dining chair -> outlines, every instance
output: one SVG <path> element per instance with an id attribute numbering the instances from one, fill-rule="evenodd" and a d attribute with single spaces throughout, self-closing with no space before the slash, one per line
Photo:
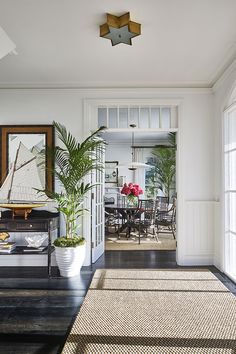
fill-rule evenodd
<path id="1" fill-rule="evenodd" d="M 159 210 L 157 211 L 155 223 L 157 228 L 157 234 L 162 233 L 169 233 L 171 232 L 175 240 L 176 236 L 176 200 L 174 197 L 173 202 L 173 203 L 169 209 L 165 211 L 166 210 Z"/>
<path id="2" fill-rule="evenodd" d="M 152 235 L 158 242 L 158 236 L 156 232 L 156 226 L 155 221 L 157 210 L 157 203 L 155 199 L 141 199 L 139 201 L 137 210 L 134 221 L 139 233 L 139 243 L 140 245 L 141 235 L 143 235 L 152 234 Z"/>
<path id="3" fill-rule="evenodd" d="M 157 196 L 156 198 L 158 205 L 158 210 L 168 211 L 166 210 L 168 210 L 169 202 L 169 198 L 164 196 Z"/>
<path id="4" fill-rule="evenodd" d="M 113 197 L 106 197 L 105 195 L 104 199 L 105 209 L 105 233 L 109 233 L 113 233 L 116 232 L 119 225 L 119 215 L 116 210 L 108 207 L 108 205 L 114 205 L 115 203 L 115 198 Z M 111 229 L 113 230 L 114 228 L 114 231 L 112 232 Z"/>
<path id="5" fill-rule="evenodd" d="M 105 232 L 106 234 L 115 233 L 117 230 L 118 225 L 119 225 L 117 216 L 114 212 L 110 212 L 110 210 L 105 210 Z"/>

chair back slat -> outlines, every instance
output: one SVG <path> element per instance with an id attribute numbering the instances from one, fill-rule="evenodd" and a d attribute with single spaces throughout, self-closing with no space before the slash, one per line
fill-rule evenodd
<path id="1" fill-rule="evenodd" d="M 161 196 L 157 196 L 156 198 L 158 205 L 158 210 L 168 210 L 169 204 L 169 198 L 167 197 Z"/>
<path id="2" fill-rule="evenodd" d="M 141 217 L 141 221 L 144 221 L 149 224 L 152 225 L 155 223 L 156 214 L 157 210 L 157 205 L 158 207 L 156 200 L 150 199 L 140 199 L 139 201 L 138 208 Z"/>

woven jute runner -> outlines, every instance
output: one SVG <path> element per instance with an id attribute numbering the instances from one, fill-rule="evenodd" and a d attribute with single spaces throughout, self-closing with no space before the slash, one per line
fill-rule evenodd
<path id="1" fill-rule="evenodd" d="M 208 270 L 111 270 L 97 270 L 83 304 L 65 344 L 63 354 L 75 354 L 93 353 L 106 354 L 110 353 L 125 354 L 144 354 L 148 353 L 163 354 L 187 353 L 198 354 L 219 354 L 223 353 L 236 354 L 236 299 L 220 281 Z"/>
<path id="2" fill-rule="evenodd" d="M 153 238 L 143 238 L 142 237 L 140 245 L 138 242 L 138 238 L 136 237 L 132 237 L 132 235 L 129 239 L 122 237 L 124 238 L 119 239 L 113 235 L 107 237 L 105 245 L 105 249 L 108 250 L 175 250 L 176 248 L 176 241 L 171 234 L 168 234 L 163 236 L 159 234 L 159 242 L 158 242 Z"/>

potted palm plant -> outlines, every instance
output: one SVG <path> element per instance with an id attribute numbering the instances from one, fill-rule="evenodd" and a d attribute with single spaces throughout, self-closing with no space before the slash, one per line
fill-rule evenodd
<path id="1" fill-rule="evenodd" d="M 59 123 L 54 122 L 55 130 L 58 138 L 62 146 L 56 146 L 49 152 L 50 156 L 55 162 L 55 166 L 51 171 L 62 188 L 60 192 L 54 192 L 47 190 L 44 191 L 48 197 L 57 202 L 57 210 L 64 216 L 66 229 L 63 237 L 57 238 L 54 242 L 57 263 L 62 276 L 68 277 L 73 276 L 79 273 L 85 257 L 85 252 L 86 246 L 84 237 L 77 234 L 79 229 L 78 220 L 84 213 L 85 209 L 83 205 L 86 195 L 94 186 L 90 183 L 85 183 L 85 179 L 88 174 L 95 170 L 104 168 L 98 158 L 100 150 L 104 148 L 103 140 L 99 138 L 98 133 L 106 128 L 101 127 L 87 138 L 80 144 L 65 127 Z"/>
<path id="2" fill-rule="evenodd" d="M 176 162 L 176 150 L 175 133 L 168 133 L 168 140 L 169 146 L 155 146 L 152 151 L 152 155 L 156 158 L 156 163 L 152 166 L 156 167 L 150 172 L 149 182 L 150 186 L 149 188 L 149 192 L 152 196 L 155 195 L 157 190 L 160 189 L 164 194 L 170 200 L 172 190 L 175 189 Z"/>

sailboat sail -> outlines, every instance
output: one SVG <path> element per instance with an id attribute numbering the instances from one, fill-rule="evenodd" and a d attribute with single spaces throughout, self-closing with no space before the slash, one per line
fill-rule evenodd
<path id="1" fill-rule="evenodd" d="M 11 187 L 12 178 L 13 172 L 13 167 L 12 167 L 3 184 L 1 188 L 0 189 L 0 200 L 3 201 L 7 200 L 9 195 L 9 191 Z"/>
<path id="2" fill-rule="evenodd" d="M 5 181 L 0 189 L 0 199 L 5 200 L 19 202 L 25 201 L 26 202 L 41 202 L 50 201 L 46 194 L 42 192 L 38 193 L 37 190 L 42 190 L 43 188 L 39 174 L 37 166 L 36 156 L 31 152 L 20 142 L 17 152 L 15 161 Z"/>

